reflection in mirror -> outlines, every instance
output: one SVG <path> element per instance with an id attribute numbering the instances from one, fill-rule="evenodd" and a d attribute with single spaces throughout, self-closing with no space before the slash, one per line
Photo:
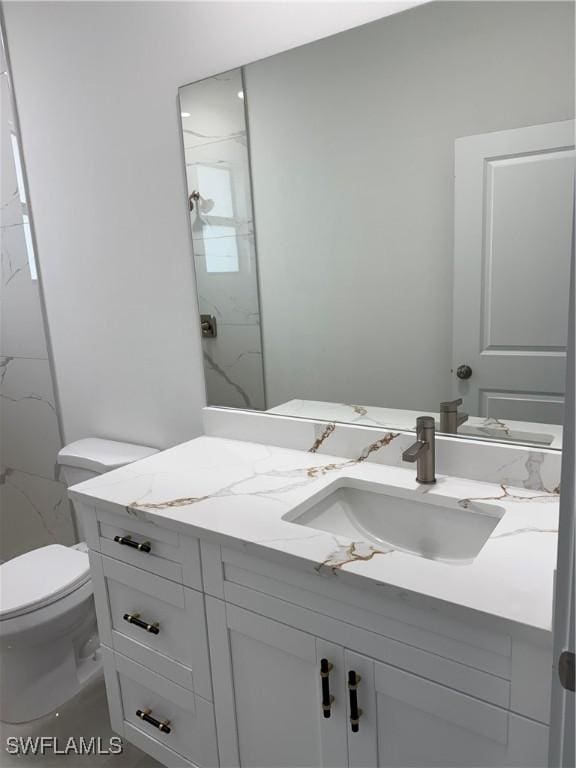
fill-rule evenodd
<path id="1" fill-rule="evenodd" d="M 182 88 L 180 94 L 193 243 L 209 404 L 391 428 L 413 429 L 418 415 L 434 414 L 439 432 L 560 448 L 563 403 L 574 175 L 574 5 L 566 2 L 513 2 L 432 2 Z"/>
<path id="2" fill-rule="evenodd" d="M 202 321 L 204 366 L 209 404 L 258 409 L 265 409 L 264 383 L 256 259 L 242 74 L 236 70 L 200 82 L 180 93 L 186 172 L 189 194 L 190 218 L 199 304 Z"/>

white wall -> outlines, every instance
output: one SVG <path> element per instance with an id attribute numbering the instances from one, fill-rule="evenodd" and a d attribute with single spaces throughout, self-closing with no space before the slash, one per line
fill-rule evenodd
<path id="1" fill-rule="evenodd" d="M 339 3 L 177 2 L 47 2 L 4 2 L 4 13 L 38 244 L 38 251 L 66 441 L 93 434 L 161 446 L 173 444 L 201 433 L 200 408 L 205 402 L 197 311 L 187 219 L 186 190 L 180 144 L 177 88 L 181 85 L 364 22 L 413 3 L 354 2 Z"/>
<path id="2" fill-rule="evenodd" d="M 245 69 L 260 282 L 266 388 L 269 407 L 296 398 L 435 411 L 442 400 L 451 399 L 454 187 L 454 142 L 457 137 L 568 119 L 574 117 L 574 5 L 567 2 L 435 2 L 249 66 Z"/>

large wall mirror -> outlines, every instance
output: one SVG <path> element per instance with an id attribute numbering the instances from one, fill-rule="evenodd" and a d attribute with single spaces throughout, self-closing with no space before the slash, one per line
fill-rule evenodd
<path id="1" fill-rule="evenodd" d="M 561 445 L 574 179 L 574 4 L 566 2 L 436 2 L 426 4 L 179 89 L 192 235 L 209 404 L 410 430 L 419 414 L 434 414 L 442 432 L 555 448 Z"/>

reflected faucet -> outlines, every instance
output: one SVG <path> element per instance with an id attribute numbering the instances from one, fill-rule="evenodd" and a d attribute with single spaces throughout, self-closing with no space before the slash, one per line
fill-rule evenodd
<path id="1" fill-rule="evenodd" d="M 455 434 L 458 432 L 458 427 L 468 420 L 468 414 L 458 412 L 458 406 L 463 404 L 462 398 L 451 401 L 441 402 L 440 407 L 440 432 L 444 433 Z"/>
<path id="2" fill-rule="evenodd" d="M 402 459 L 410 463 L 417 462 L 417 473 L 416 478 L 417 482 L 425 484 L 436 483 L 435 472 L 435 421 L 434 417 L 428 416 L 422 416 L 417 418 L 416 427 L 416 442 L 404 451 L 402 455 Z"/>

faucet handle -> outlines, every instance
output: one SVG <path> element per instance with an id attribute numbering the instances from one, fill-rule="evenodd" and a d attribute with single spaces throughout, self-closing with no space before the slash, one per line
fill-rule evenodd
<path id="1" fill-rule="evenodd" d="M 440 403 L 440 413 L 444 412 L 457 411 L 458 406 L 462 405 L 463 401 L 461 397 L 451 401 L 445 401 Z"/>
<path id="2" fill-rule="evenodd" d="M 409 447 L 403 451 L 402 456 L 402 460 L 411 463 L 416 462 L 423 452 L 423 451 L 428 449 L 428 444 L 420 440 L 418 440 Z"/>

